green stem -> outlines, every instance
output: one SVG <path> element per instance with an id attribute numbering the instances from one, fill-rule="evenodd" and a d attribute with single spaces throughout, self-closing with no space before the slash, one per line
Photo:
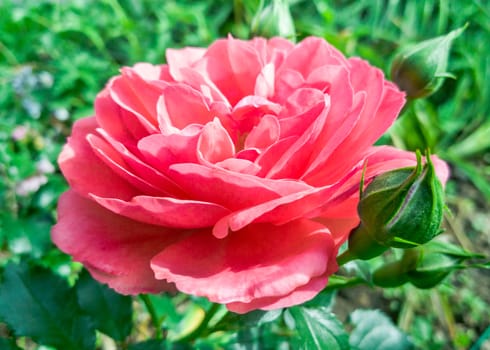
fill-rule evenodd
<path id="1" fill-rule="evenodd" d="M 206 329 L 209 323 L 212 318 L 220 308 L 220 304 L 213 303 L 212 305 L 197 328 L 195 329 L 190 333 L 186 335 L 178 340 L 179 343 L 186 343 L 195 339 Z"/>
<path id="2" fill-rule="evenodd" d="M 336 281 L 334 281 L 331 276 L 329 283 L 325 289 L 323 290 L 326 291 L 333 291 L 348 288 L 354 287 L 360 285 L 371 285 L 369 282 L 359 277 L 349 278 L 342 276 L 340 276 L 334 275 L 336 279 L 341 281 L 342 282 Z"/>
<path id="3" fill-rule="evenodd" d="M 142 295 L 138 295 L 143 302 L 149 314 L 153 325 L 155 329 L 155 335 L 156 339 L 162 339 L 163 335 L 162 328 L 159 321 L 158 316 L 152 302 L 151 301 L 148 295 L 144 294 L 140 294 Z"/>
<path id="4" fill-rule="evenodd" d="M 0 41 L 0 52 L 5 58 L 9 65 L 13 65 L 12 66 L 20 64 L 16 57 L 14 53 L 10 50 L 9 50 L 7 46 L 3 44 L 4 43 Z"/>
<path id="5" fill-rule="evenodd" d="M 356 256 L 352 254 L 350 250 L 345 250 L 341 255 L 337 257 L 337 262 L 339 266 L 345 265 L 347 263 L 353 260 L 357 259 L 357 257 Z"/>

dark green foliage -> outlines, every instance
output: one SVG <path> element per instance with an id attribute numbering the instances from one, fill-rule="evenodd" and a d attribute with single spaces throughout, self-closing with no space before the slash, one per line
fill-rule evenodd
<path id="1" fill-rule="evenodd" d="M 120 295 L 110 288 L 95 281 L 85 269 L 79 276 L 78 280 L 75 286 L 80 307 L 83 312 L 91 317 L 96 328 L 116 340 L 122 341 L 130 334 L 132 327 L 132 302 L 131 297 Z"/>
<path id="2" fill-rule="evenodd" d="M 74 289 L 69 287 L 66 281 L 49 270 L 44 268 L 33 266 L 24 263 L 20 265 L 10 264 L 6 266 L 0 286 L 0 317 L 14 332 L 16 336 L 27 336 L 39 343 L 56 347 L 60 349 L 74 350 L 93 349 L 95 341 L 95 330 L 89 317 L 83 315 L 79 307 Z"/>
<path id="3" fill-rule="evenodd" d="M 0 338 L 0 349 L 5 350 L 20 350 L 20 348 L 16 346 L 14 342 L 10 340 L 2 338 Z"/>
<path id="4" fill-rule="evenodd" d="M 160 350 L 167 349 L 166 344 L 166 342 L 162 340 L 158 340 L 154 339 L 156 340 L 152 340 L 136 343 L 131 345 L 128 349 L 129 350 Z"/>

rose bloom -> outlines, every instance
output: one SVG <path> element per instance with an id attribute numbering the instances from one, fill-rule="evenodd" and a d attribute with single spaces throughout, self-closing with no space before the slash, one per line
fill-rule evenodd
<path id="1" fill-rule="evenodd" d="M 74 124 L 72 134 L 59 157 L 59 165 L 70 186 L 59 200 L 58 221 L 51 233 L 57 247 L 85 265 L 95 278 L 124 294 L 151 293 L 173 290 L 204 297 L 240 314 L 256 309 L 275 309 L 302 303 L 314 297 L 327 285 L 328 277 L 338 269 L 336 258 L 339 248 L 359 221 L 356 208 L 359 200 L 359 187 L 365 163 L 365 182 L 387 170 L 416 165 L 415 154 L 385 146 L 372 146 L 394 121 L 404 103 L 404 94 L 393 84 L 385 80 L 382 72 L 359 58 L 347 58 L 321 38 L 308 37 L 296 45 L 282 38 L 243 40 L 229 38 L 215 41 L 208 49 L 197 48 L 171 49 L 166 51 L 167 65 L 140 64 L 122 69 L 96 97 L 94 116 L 79 120 Z M 439 176 L 444 182 L 448 175 L 447 165 L 434 157 Z"/>

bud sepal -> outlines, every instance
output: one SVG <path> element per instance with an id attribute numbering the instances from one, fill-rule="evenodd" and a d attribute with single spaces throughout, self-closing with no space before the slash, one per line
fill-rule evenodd
<path id="1" fill-rule="evenodd" d="M 452 41 L 458 37 L 465 30 L 466 25 L 449 33 L 432 39 L 426 40 L 402 50 L 395 58 L 391 67 L 391 79 L 399 86 L 401 90 L 405 91 L 409 99 L 413 99 L 426 97 L 432 94 L 438 90 L 446 77 L 455 77 L 447 71 L 448 59 Z"/>

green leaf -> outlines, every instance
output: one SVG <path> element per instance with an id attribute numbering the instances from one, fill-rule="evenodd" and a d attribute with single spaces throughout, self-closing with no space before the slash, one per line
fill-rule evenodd
<path id="1" fill-rule="evenodd" d="M 378 310 L 355 310 L 350 316 L 350 322 L 354 325 L 354 329 L 351 334 L 349 342 L 352 349 L 361 350 L 370 350 L 374 349 L 381 350 L 406 350 L 413 349 L 414 346 L 403 332 L 397 328 L 387 316 Z"/>
<path id="2" fill-rule="evenodd" d="M 327 349 L 331 350 L 342 349 L 349 349 L 349 345 L 348 336 L 341 323 L 327 308 L 321 307 L 317 308 L 296 307 L 289 309 L 294 318 L 301 349 Z"/>
<path id="3" fill-rule="evenodd" d="M 92 319 L 96 328 L 102 332 L 117 340 L 123 340 L 130 334 L 132 327 L 132 302 L 131 297 L 121 295 L 106 286 L 101 284 L 94 280 L 85 269 L 80 275 L 75 287 L 76 289 L 79 304 L 83 312 L 89 315 Z"/>
<path id="4" fill-rule="evenodd" d="M 456 245 L 450 243 L 437 240 L 433 240 L 424 245 L 424 250 L 429 253 L 440 253 L 450 255 L 456 258 L 465 259 L 480 258 L 484 258 L 484 255 L 478 253 L 470 252 Z"/>
<path id="5" fill-rule="evenodd" d="M 129 346 L 128 350 L 157 350 L 166 349 L 168 344 L 163 340 L 154 339 L 146 341 L 137 343 L 136 343 Z"/>
<path id="6" fill-rule="evenodd" d="M 0 349 L 7 350 L 22 350 L 14 343 L 15 342 L 8 339 L 2 338 L 0 338 Z"/>
<path id="7" fill-rule="evenodd" d="M 230 322 L 238 322 L 248 327 L 259 326 L 272 322 L 276 320 L 280 317 L 282 313 L 282 309 L 277 309 L 269 311 L 259 310 L 254 310 L 243 315 L 240 315 L 232 313 L 228 313 L 226 316 L 226 320 Z"/>
<path id="8" fill-rule="evenodd" d="M 336 295 L 336 291 L 335 289 L 333 290 L 324 290 L 318 294 L 314 298 L 303 304 L 303 306 L 312 308 L 321 307 L 325 308 L 326 310 L 331 311 L 335 303 Z"/>
<path id="9" fill-rule="evenodd" d="M 26 263 L 12 264 L 6 266 L 0 286 L 0 319 L 7 323 L 17 336 L 26 336 L 41 344 L 52 346 L 61 349 L 72 350 L 93 349 L 95 345 L 95 331 L 91 322 L 87 316 L 83 316 L 77 302 L 75 291 L 69 287 L 65 280 L 51 272 L 50 270 L 36 266 L 32 267 Z"/>

